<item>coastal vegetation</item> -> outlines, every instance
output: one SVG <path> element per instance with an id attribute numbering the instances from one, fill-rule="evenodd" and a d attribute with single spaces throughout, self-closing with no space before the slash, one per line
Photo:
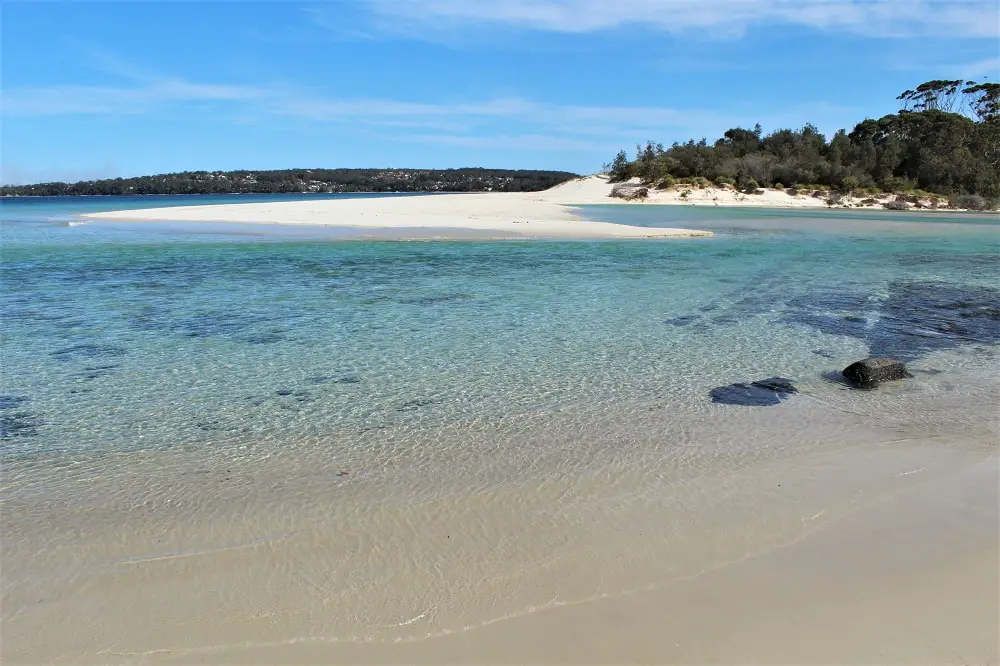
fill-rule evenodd
<path id="1" fill-rule="evenodd" d="M 615 183 L 637 178 L 645 185 L 664 189 L 677 186 L 702 188 L 713 186 L 734 188 L 754 194 L 764 187 L 860 194 L 941 195 L 950 198 L 952 206 L 979 210 L 996 207 L 1000 196 L 1000 84 L 957 80 L 935 80 L 898 95 L 903 107 L 896 113 L 858 123 L 851 132 L 841 129 L 829 141 L 810 123 L 797 130 L 782 128 L 765 135 L 758 123 L 753 129 L 733 128 L 711 144 L 704 140 L 675 143 L 668 148 L 651 141 L 638 147 L 632 161 L 623 150 L 604 169 Z"/>
<path id="2" fill-rule="evenodd" d="M 7 196 L 213 194 L 260 193 L 297 193 L 390 192 L 524 192 L 544 190 L 576 177 L 573 173 L 556 171 L 462 168 L 436 170 L 414 169 L 291 169 L 287 170 L 210 172 L 200 171 L 86 181 L 73 183 L 55 182 L 30 185 L 6 185 L 0 188 L 0 194 Z"/>

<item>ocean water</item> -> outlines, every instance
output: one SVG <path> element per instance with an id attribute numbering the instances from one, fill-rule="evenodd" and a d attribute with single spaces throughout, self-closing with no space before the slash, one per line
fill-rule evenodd
<path id="1" fill-rule="evenodd" d="M 592 207 L 588 213 L 635 225 L 696 225 L 718 231 L 714 239 L 658 242 L 355 243 L 296 237 L 297 230 L 126 224 L 66 226 L 71 213 L 111 207 L 149 207 L 149 197 L 121 201 L 79 198 L 3 202 L 4 444 L 9 456 L 58 451 L 79 456 L 109 448 L 123 450 L 190 445 L 237 446 L 266 439 L 284 447 L 307 434 L 416 424 L 430 426 L 644 401 L 664 402 L 685 409 L 704 409 L 708 391 L 717 385 L 781 375 L 825 391 L 823 376 L 872 351 L 917 360 L 933 350 L 997 343 L 997 219 L 984 216 L 823 213 L 806 230 L 789 230 L 804 214 L 773 211 Z M 199 197 L 156 197 L 155 204 L 188 204 Z"/>
<path id="2" fill-rule="evenodd" d="M 984 442 L 995 433 L 996 345 L 1000 342 L 999 223 L 995 216 L 632 206 L 581 206 L 586 217 L 628 224 L 711 228 L 714 238 L 658 241 L 357 242 L 329 229 L 287 229 L 263 226 L 74 222 L 85 211 L 191 204 L 192 197 L 2 201 L 2 381 L 0 411 L 7 572 L 22 592 L 43 580 L 79 583 L 115 562 L 144 561 L 286 542 L 296 556 L 248 568 L 272 587 L 301 590 L 294 606 L 321 635 L 393 639 L 427 635 L 517 612 L 573 588 L 580 598 L 649 583 L 657 576 L 635 563 L 661 561 L 679 535 L 763 505 L 752 489 L 789 455 L 821 455 L 850 441 L 938 437 Z M 662 507 L 667 498 L 692 513 L 660 541 L 625 554 L 595 549 L 593 527 Z M 915 378 L 874 391 L 852 391 L 838 381 L 837 371 L 870 353 L 906 359 Z M 792 379 L 799 391 L 765 407 L 712 402 L 712 389 L 771 377 Z M 748 517 L 774 540 L 801 528 L 799 517 L 777 511 Z M 439 525 L 452 525 L 468 539 L 464 561 L 428 545 Z M 708 559 L 746 548 L 751 538 L 739 531 L 697 552 Z M 597 588 L 566 583 L 595 562 L 609 567 Z M 373 579 L 399 594 L 395 603 L 369 599 Z M 345 553 L 325 542 L 317 560 L 318 534 L 344 533 Z M 732 475 L 721 486 L 693 481 L 722 469 Z M 80 520 L 92 535 L 117 534 L 96 544 L 81 536 Z M 233 595 L 234 607 L 275 602 Z M 290 629 L 267 635 L 276 642 L 297 636 Z M 64 562 L 55 543 L 78 555 Z M 227 203 L 234 197 L 199 198 L 202 203 Z M 483 580 L 504 581 L 505 594 Z M 187 607 L 184 618 L 206 617 Z"/>

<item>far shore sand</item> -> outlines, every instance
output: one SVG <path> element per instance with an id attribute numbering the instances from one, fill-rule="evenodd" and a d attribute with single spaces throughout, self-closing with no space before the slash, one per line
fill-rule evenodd
<path id="1" fill-rule="evenodd" d="M 650 228 L 583 220 L 571 208 L 572 204 L 603 203 L 614 200 L 607 198 L 611 186 L 601 177 L 590 177 L 570 182 L 544 192 L 530 193 L 500 193 L 446 194 L 418 197 L 382 197 L 267 203 L 205 205 L 106 212 L 90 214 L 84 217 L 101 220 L 194 222 L 222 222 L 328 226 L 377 230 L 379 238 L 392 238 L 385 230 L 399 231 L 399 238 L 418 239 L 425 230 L 427 238 L 638 238 L 705 237 L 714 235 L 709 231 L 674 228 Z"/>
<path id="2" fill-rule="evenodd" d="M 525 193 L 453 193 L 414 197 L 380 197 L 260 203 L 240 203 L 157 208 L 92 213 L 82 216 L 94 220 L 244 223 L 335 227 L 362 231 L 358 238 L 415 240 L 428 239 L 606 238 L 656 238 L 713 236 L 711 231 L 680 228 L 655 228 L 623 225 L 582 219 L 572 208 L 576 205 L 599 204 L 628 205 L 679 205 L 792 209 L 824 209 L 830 207 L 825 198 L 771 189 L 753 195 L 722 188 L 651 190 L 641 203 L 610 197 L 613 186 L 605 176 L 595 175 L 572 180 L 545 191 Z M 873 204 L 857 197 L 844 197 L 837 208 L 882 209 L 882 201 Z"/>

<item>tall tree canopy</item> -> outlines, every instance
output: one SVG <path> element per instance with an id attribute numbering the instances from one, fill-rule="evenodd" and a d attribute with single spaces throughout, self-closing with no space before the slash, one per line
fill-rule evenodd
<path id="1" fill-rule="evenodd" d="M 622 152 L 607 168 L 614 181 L 637 177 L 650 184 L 669 184 L 673 179 L 701 177 L 719 184 L 734 184 L 742 188 L 773 185 L 796 186 L 819 185 L 845 190 L 876 188 L 887 191 L 923 190 L 945 195 L 977 194 L 993 200 L 1000 198 L 1000 84 L 957 80 L 935 80 L 905 91 L 897 98 L 904 103 L 900 112 L 860 122 L 850 133 L 840 129 L 829 141 L 810 123 L 798 130 L 780 129 L 764 136 L 759 125 L 752 130 L 733 127 L 711 145 L 706 140 L 675 143 L 669 148 L 650 142 L 637 148 L 636 159 L 630 162 Z"/>

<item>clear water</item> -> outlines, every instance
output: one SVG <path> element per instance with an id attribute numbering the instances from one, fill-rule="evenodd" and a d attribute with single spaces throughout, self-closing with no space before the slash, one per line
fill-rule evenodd
<path id="1" fill-rule="evenodd" d="M 1000 296 L 997 274 L 1000 228 L 995 217 L 843 211 L 804 212 L 644 206 L 586 206 L 583 214 L 607 221 L 713 229 L 715 238 L 655 241 L 349 242 L 339 230 L 227 224 L 73 223 L 76 214 L 102 209 L 190 203 L 190 198 L 2 201 L 2 362 L 4 650 L 23 661 L 107 662 L 111 655 L 197 655 L 223 646 L 420 640 L 551 607 L 660 585 L 797 540 L 820 520 L 833 520 L 902 486 L 951 470 L 995 445 Z M 874 391 L 849 391 L 831 374 L 871 352 L 905 358 L 915 377 Z M 776 376 L 793 379 L 800 392 L 767 408 L 712 403 L 712 388 Z"/>
<path id="2" fill-rule="evenodd" d="M 586 206 L 588 216 L 631 224 L 710 227 L 718 237 L 698 240 L 578 242 L 336 242 L 336 231 L 253 228 L 235 225 L 68 224 L 74 214 L 116 208 L 232 201 L 233 197 L 61 198 L 2 202 L 4 452 L 16 457 L 56 451 L 78 456 L 97 451 L 187 446 L 236 447 L 296 447 L 321 435 L 405 426 L 419 429 L 650 402 L 695 412 L 706 408 L 710 388 L 777 375 L 794 379 L 809 391 L 840 391 L 822 377 L 871 351 L 901 355 L 917 363 L 930 352 L 998 342 L 997 254 L 1000 228 L 995 217 L 854 212 L 800 212 L 636 206 Z M 341 436 L 332 447 L 352 447 Z"/>

